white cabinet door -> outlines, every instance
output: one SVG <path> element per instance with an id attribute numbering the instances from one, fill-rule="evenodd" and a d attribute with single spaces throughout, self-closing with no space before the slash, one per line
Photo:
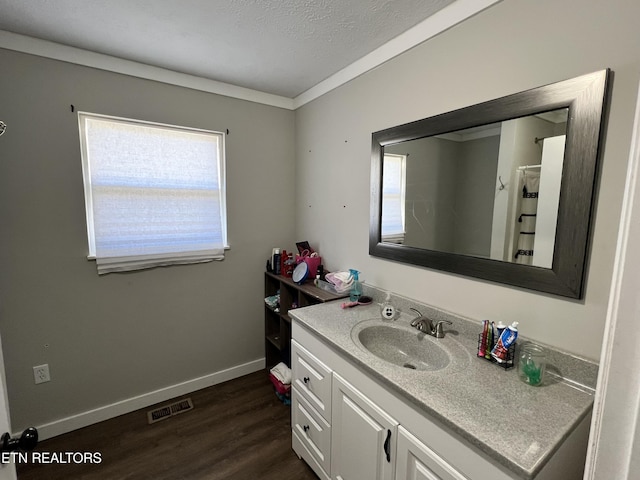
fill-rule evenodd
<path id="1" fill-rule="evenodd" d="M 457 471 L 432 450 L 423 443 L 404 428 L 401 425 L 398 429 L 396 480 L 468 480 L 466 477 Z"/>
<path id="2" fill-rule="evenodd" d="M 331 473 L 333 480 L 392 480 L 394 476 L 397 422 L 381 409 L 334 372 L 333 383 L 332 410 Z"/>

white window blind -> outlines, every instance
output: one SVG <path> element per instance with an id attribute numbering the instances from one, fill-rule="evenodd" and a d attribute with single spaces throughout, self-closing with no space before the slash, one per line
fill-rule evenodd
<path id="1" fill-rule="evenodd" d="M 200 130 L 79 112 L 79 122 L 90 258 L 95 257 L 99 274 L 140 269 L 174 264 L 195 263 L 223 259 L 226 242 L 225 168 L 224 133 Z"/>
<path id="2" fill-rule="evenodd" d="M 406 155 L 385 154 L 383 160 L 383 170 L 382 207 L 381 240 L 390 243 L 403 243 L 405 234 L 405 217 Z"/>

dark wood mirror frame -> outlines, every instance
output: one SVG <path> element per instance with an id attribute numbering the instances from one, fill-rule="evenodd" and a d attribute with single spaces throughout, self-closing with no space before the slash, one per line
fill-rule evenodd
<path id="1" fill-rule="evenodd" d="M 582 298 L 597 172 L 603 133 L 610 69 L 597 72 L 518 93 L 461 109 L 372 133 L 372 147 L 369 252 L 372 256 L 435 269 L 577 299 Z M 423 249 L 381 242 L 382 182 L 384 146 L 554 110 L 568 107 L 567 130 L 553 262 L 550 269 L 483 258 Z"/>

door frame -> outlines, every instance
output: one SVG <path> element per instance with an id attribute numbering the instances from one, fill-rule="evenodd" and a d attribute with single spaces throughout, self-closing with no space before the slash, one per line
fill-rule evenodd
<path id="1" fill-rule="evenodd" d="M 637 299 L 640 285 L 640 252 L 637 247 L 640 242 L 640 89 L 639 85 L 626 180 L 609 301 L 602 346 L 597 386 L 595 396 L 584 480 L 595 480 L 603 478 L 628 479 L 630 472 L 636 471 L 640 466 L 640 351 L 637 346 L 640 342 L 640 303 Z"/>
<path id="2" fill-rule="evenodd" d="M 2 340 L 0 334 L 0 414 L 0 434 L 7 432 L 12 433 L 9 412 L 8 393 L 7 393 L 3 351 L 2 346 Z M 16 480 L 17 476 L 15 464 L 11 463 L 0 464 L 0 480 Z"/>

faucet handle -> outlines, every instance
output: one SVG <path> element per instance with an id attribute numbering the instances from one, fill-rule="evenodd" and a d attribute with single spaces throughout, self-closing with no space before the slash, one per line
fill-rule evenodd
<path id="1" fill-rule="evenodd" d="M 417 326 L 419 322 L 423 317 L 422 313 L 418 310 L 412 307 L 410 307 L 410 310 L 414 311 L 417 315 L 411 322 L 411 326 Z"/>
<path id="2" fill-rule="evenodd" d="M 446 320 L 440 320 L 435 323 L 435 325 L 433 330 L 434 332 L 434 336 L 437 338 L 444 338 L 445 334 L 443 330 L 442 324 L 446 322 L 449 326 L 454 324 L 450 321 Z"/>

